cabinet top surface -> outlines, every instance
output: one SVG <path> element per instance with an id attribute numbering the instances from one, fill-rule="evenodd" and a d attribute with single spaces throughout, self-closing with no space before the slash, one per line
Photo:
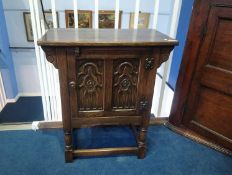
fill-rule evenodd
<path id="1" fill-rule="evenodd" d="M 171 46 L 178 45 L 178 41 L 167 36 L 155 30 L 151 29 L 140 29 L 136 30 L 132 29 L 117 29 L 119 30 L 111 29 L 50 29 L 42 38 L 37 41 L 38 45 L 43 46 Z"/>

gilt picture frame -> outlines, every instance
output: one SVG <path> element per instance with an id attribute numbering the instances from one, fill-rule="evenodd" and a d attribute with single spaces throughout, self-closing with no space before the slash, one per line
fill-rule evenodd
<path id="1" fill-rule="evenodd" d="M 115 11 L 111 10 L 106 10 L 108 11 L 102 10 L 100 10 L 99 13 L 99 28 L 114 28 L 115 22 Z M 121 21 L 122 15 L 122 11 L 120 11 L 119 14 L 119 19 L 118 28 L 121 28 Z"/>
<path id="2" fill-rule="evenodd" d="M 138 24 L 138 29 L 144 29 L 148 28 L 149 24 L 150 13 L 142 13 L 144 12 L 140 13 L 142 12 L 139 13 Z M 130 13 L 130 17 L 129 28 L 132 28 L 130 29 L 134 28 L 134 17 L 135 13 Z"/>
<path id="3" fill-rule="evenodd" d="M 92 28 L 92 11 L 88 10 L 78 10 L 78 28 Z M 74 15 L 74 11 L 72 10 L 65 10 L 65 16 L 66 28 L 74 28 L 75 26 Z"/>

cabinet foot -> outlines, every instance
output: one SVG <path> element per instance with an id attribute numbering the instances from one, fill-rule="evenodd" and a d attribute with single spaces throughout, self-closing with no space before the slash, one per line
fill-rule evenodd
<path id="1" fill-rule="evenodd" d="M 66 163 L 70 163 L 73 162 L 73 154 L 72 150 L 65 150 L 65 161 Z"/>
<path id="2" fill-rule="evenodd" d="M 146 148 L 144 145 L 143 147 L 139 147 L 138 154 L 137 155 L 138 159 L 144 159 L 146 155 Z"/>

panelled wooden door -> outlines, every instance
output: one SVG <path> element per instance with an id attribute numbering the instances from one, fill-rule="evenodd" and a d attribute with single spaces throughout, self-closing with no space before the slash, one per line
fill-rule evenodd
<path id="1" fill-rule="evenodd" d="M 191 129 L 211 139 L 227 148 L 232 149 L 232 0 L 208 0 L 204 2 L 197 1 L 195 4 L 195 8 L 193 12 L 192 23 L 190 26 L 188 42 L 186 47 L 185 54 L 181 69 L 185 69 L 186 76 L 182 81 L 189 82 L 189 89 L 185 101 L 185 103 L 181 96 L 186 92 L 181 93 L 181 91 L 185 91 L 186 85 L 179 85 L 179 89 L 173 102 L 179 103 L 179 110 L 182 104 L 182 116 L 177 112 L 178 108 L 178 105 L 174 104 L 171 115 L 171 122 L 175 124 L 179 119 L 179 122 Z M 196 43 L 190 41 L 194 39 L 193 31 L 199 31 L 200 28 L 200 34 L 199 37 L 195 39 L 200 41 L 199 49 L 191 53 L 196 44 Z M 191 68 L 193 73 L 191 75 L 187 69 L 190 65 L 195 68 Z M 189 56 L 188 61 L 187 62 L 187 54 L 197 55 L 194 57 Z M 199 19 L 199 15 L 206 15 L 200 21 Z M 195 27 L 194 29 L 190 27 L 194 25 L 200 25 L 199 28 Z M 179 78 L 179 83 L 181 83 L 182 74 Z"/>

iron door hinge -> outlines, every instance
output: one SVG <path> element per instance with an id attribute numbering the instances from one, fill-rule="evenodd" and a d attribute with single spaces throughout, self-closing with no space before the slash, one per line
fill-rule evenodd
<path id="1" fill-rule="evenodd" d="M 140 111 L 146 111 L 148 108 L 148 101 L 145 99 L 141 100 L 139 103 L 139 107 Z"/>

